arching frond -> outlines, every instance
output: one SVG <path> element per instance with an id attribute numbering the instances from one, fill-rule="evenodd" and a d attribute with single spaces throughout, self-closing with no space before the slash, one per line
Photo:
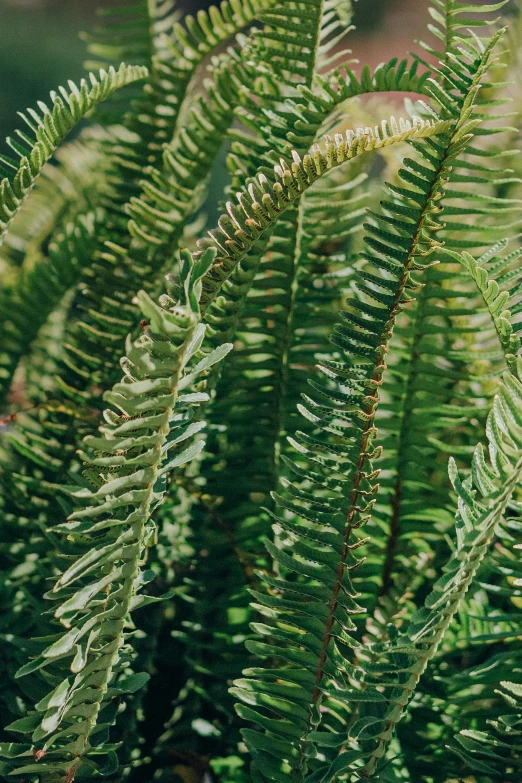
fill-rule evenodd
<path id="1" fill-rule="evenodd" d="M 406 292 L 415 288 L 411 275 L 426 268 L 424 258 L 438 245 L 433 234 L 442 227 L 438 219 L 439 205 L 452 163 L 468 142 L 475 123 L 469 121 L 470 107 L 489 63 L 491 51 L 498 37 L 494 36 L 471 67 L 472 79 L 469 92 L 461 93 L 453 127 L 447 135 L 428 143 L 422 166 L 410 160 L 400 177 L 410 188 L 390 186 L 394 201 L 383 203 L 386 213 L 377 226 L 369 226 L 367 265 L 360 268 L 359 297 L 349 300 L 350 309 L 333 331 L 332 342 L 341 350 L 342 362 L 324 362 L 325 385 L 310 381 L 320 401 L 306 396 L 302 412 L 318 429 L 313 437 L 300 432 L 292 442 L 299 456 L 290 467 L 307 485 L 285 482 L 286 495 L 275 497 L 282 510 L 276 520 L 276 532 L 286 533 L 292 554 L 280 543 L 266 545 L 280 572 L 300 575 L 307 578 L 302 585 L 292 579 L 265 577 L 266 583 L 283 597 L 256 593 L 258 607 L 272 622 L 252 625 L 264 641 L 250 643 L 261 658 L 272 657 L 295 664 L 275 680 L 271 669 L 254 669 L 251 678 L 240 682 L 235 692 L 245 703 L 261 709 L 239 706 L 240 714 L 266 729 L 265 734 L 245 729 L 245 738 L 253 756 L 255 773 L 259 779 L 282 780 L 290 773 L 295 780 L 304 780 L 314 769 L 314 758 L 326 752 L 321 745 L 328 747 L 328 730 L 322 744 L 323 700 L 332 697 L 347 702 L 352 694 L 344 679 L 351 668 L 338 648 L 357 647 L 351 615 L 362 612 L 351 574 L 362 562 L 355 552 L 364 542 L 357 531 L 371 516 L 378 473 L 371 464 L 380 451 L 372 444 L 376 436 L 375 417 L 386 367 L 385 358 L 397 317 L 410 298 Z M 292 693 L 304 705 L 300 721 L 288 727 L 285 705 Z M 274 763 L 266 745 L 277 737 L 280 760 Z M 315 497 L 307 487 L 319 487 L 322 493 Z M 267 711 L 278 717 L 268 721 Z"/>
<path id="2" fill-rule="evenodd" d="M 496 58 L 500 16 L 518 29 L 511 4 L 433 0 L 427 57 L 393 58 L 373 68 L 349 59 L 352 0 L 226 0 L 191 17 L 172 0 L 114 0 L 87 45 L 105 69 L 92 83 L 53 95 L 53 105 L 27 117 L 31 133 L 10 144 L 18 160 L 2 159 L 7 176 L 0 189 L 0 221 L 8 236 L 0 254 L 0 391 L 9 403 L 0 424 L 0 777 L 22 783 L 66 783 L 103 777 L 128 783 L 263 783 L 268 780 L 298 783 L 446 783 L 474 774 L 477 783 L 519 779 L 522 573 L 518 559 L 522 506 L 520 195 L 522 180 L 505 104 L 519 93 L 509 82 L 518 37 Z M 75 121 L 88 114 L 89 126 L 44 165 Z M 396 112 L 396 100 L 404 100 L 404 120 L 375 121 Z M 222 211 L 215 230 L 197 240 Z"/>
<path id="3" fill-rule="evenodd" d="M 142 67 L 122 65 L 117 72 L 112 67 L 106 72 L 101 70 L 98 78 L 93 74 L 89 74 L 89 80 L 82 80 L 79 88 L 70 81 L 68 91 L 61 87 L 59 93 L 51 92 L 52 108 L 50 109 L 44 104 L 39 105 L 39 114 L 30 108 L 27 112 L 28 117 L 22 115 L 29 129 L 30 136 L 23 132 L 18 133 L 20 140 L 10 140 L 10 146 L 20 159 L 19 163 L 14 159 L 2 156 L 1 161 L 2 167 L 7 175 L 0 183 L 0 236 L 3 236 L 27 197 L 43 167 L 59 144 L 80 119 L 98 103 L 108 97 L 117 89 L 138 79 L 143 79 L 148 72 Z"/>
<path id="4" fill-rule="evenodd" d="M 324 152 L 318 144 L 303 159 L 296 153 L 291 164 L 282 159 L 274 169 L 274 184 L 270 183 L 264 174 L 260 174 L 244 193 L 238 194 L 237 204 L 230 202 L 227 206 L 227 214 L 220 219 L 219 228 L 204 245 L 218 247 L 218 254 L 215 262 L 205 278 L 202 306 L 206 308 L 230 274 L 258 238 L 272 225 L 282 212 L 287 208 L 325 172 L 359 155 L 397 142 L 443 134 L 449 127 L 446 121 L 437 122 L 415 118 L 413 123 L 408 120 L 400 120 L 399 126 L 393 117 L 388 124 L 385 120 L 380 127 L 351 130 L 333 139 L 327 138 Z"/>

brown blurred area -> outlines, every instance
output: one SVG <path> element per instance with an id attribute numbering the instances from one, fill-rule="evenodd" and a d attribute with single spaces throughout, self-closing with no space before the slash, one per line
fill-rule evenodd
<path id="1" fill-rule="evenodd" d="M 356 30 L 350 34 L 349 45 L 355 56 L 362 62 L 372 67 L 395 56 L 404 57 L 406 53 L 418 48 L 414 41 L 431 37 L 426 26 L 430 18 L 428 11 L 429 0 L 379 0 L 372 3 L 378 13 L 374 23 L 368 23 L 365 16 L 361 25 L 356 25 Z M 359 4 L 364 4 L 364 0 L 359 0 Z"/>

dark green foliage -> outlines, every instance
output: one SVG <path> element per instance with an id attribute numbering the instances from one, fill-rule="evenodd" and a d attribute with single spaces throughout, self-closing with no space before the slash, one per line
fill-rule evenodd
<path id="1" fill-rule="evenodd" d="M 171 0 L 138 0 L 103 10 L 100 28 L 86 38 L 101 77 L 52 95 L 53 106 L 28 113 L 29 134 L 8 142 L 21 162 L 5 158 L 0 207 L 4 244 L 0 256 L 2 437 L 0 460 L 1 778 L 18 783 L 72 783 L 76 780 L 140 783 L 226 783 L 447 782 L 474 776 L 477 783 L 522 779 L 521 541 L 522 405 L 519 163 L 503 107 L 512 93 L 506 71 L 518 56 L 516 30 L 503 51 L 502 2 L 488 5 L 432 0 L 429 52 L 353 72 L 347 49 L 352 12 L 350 0 L 232 0 L 185 18 Z M 375 117 L 376 95 L 389 117 L 388 93 L 407 92 L 403 119 Z M 91 124 L 50 159 L 72 126 L 89 112 Z M 204 238 L 208 211 L 223 214 Z M 222 151 L 227 156 L 228 180 L 219 171 Z M 207 200 L 221 188 L 217 206 Z"/>

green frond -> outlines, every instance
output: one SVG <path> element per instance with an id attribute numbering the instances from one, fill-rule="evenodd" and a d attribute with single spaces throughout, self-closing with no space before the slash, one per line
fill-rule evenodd
<path id="1" fill-rule="evenodd" d="M 182 24 L 175 24 L 172 46 L 180 59 L 185 59 L 191 62 L 199 62 L 206 55 L 221 44 L 234 36 L 240 29 L 249 25 L 254 19 L 259 18 L 275 4 L 273 0 L 249 0 L 242 2 L 235 0 L 225 0 L 218 6 L 212 6 L 209 12 L 201 8 L 195 18 L 189 15 L 185 17 Z"/>
<path id="2" fill-rule="evenodd" d="M 477 783 L 519 779 L 522 570 L 517 554 L 522 528 L 522 392 L 520 230 L 521 166 L 516 156 L 518 87 L 509 84 L 519 58 L 519 21 L 503 4 L 432 0 L 429 54 L 356 67 L 349 48 L 352 0 L 228 0 L 190 17 L 172 0 L 114 0 L 87 43 L 104 70 L 97 81 L 51 95 L 54 104 L 27 115 L 30 132 L 10 142 L 15 159 L 3 158 L 0 216 L 6 239 L 0 252 L 0 390 L 7 407 L 0 424 L 0 680 L 0 776 L 7 781 L 61 783 L 102 778 L 135 783 L 291 781 L 295 783 L 445 783 L 474 775 Z M 45 167 L 62 137 L 87 113 L 90 124 Z M 509 48 L 496 54 L 502 31 L 495 17 L 512 21 Z M 382 121 L 400 98 L 406 119 Z"/>
<path id="3" fill-rule="evenodd" d="M 269 8 L 259 13 L 258 17 L 265 26 L 256 32 L 254 40 L 254 58 L 262 62 L 268 62 L 276 77 L 282 82 L 293 86 L 299 83 L 309 84 L 316 71 L 316 62 L 321 30 L 324 0 L 312 0 L 305 2 L 298 1 L 294 4 L 283 3 L 273 10 Z"/>
<path id="4" fill-rule="evenodd" d="M 500 680 L 499 686 L 494 693 L 504 702 L 499 706 L 500 714 L 496 718 L 487 720 L 489 730 L 464 729 L 455 737 L 457 744 L 451 744 L 448 748 L 463 761 L 466 767 L 475 772 L 490 775 L 495 779 L 506 774 L 519 775 L 521 770 L 520 753 L 522 749 L 522 685 L 518 680 L 514 681 L 510 680 Z M 503 674 L 512 678 L 513 672 L 509 670 Z M 520 586 L 519 581 L 515 581 L 514 586 Z M 518 544 L 514 549 L 520 549 L 522 545 Z"/>
<path id="5" fill-rule="evenodd" d="M 253 642 L 251 652 L 293 663 L 284 676 L 285 684 L 275 684 L 270 669 L 256 670 L 256 678 L 240 682 L 234 692 L 247 704 L 262 709 L 239 713 L 266 728 L 267 708 L 278 717 L 273 728 L 262 734 L 246 729 L 244 737 L 253 757 L 256 775 L 271 780 L 283 780 L 290 773 L 295 780 L 304 780 L 314 770 L 321 734 L 323 699 L 336 698 L 348 703 L 352 694 L 346 682 L 351 670 L 341 649 L 358 647 L 352 615 L 363 612 L 358 603 L 360 596 L 351 576 L 362 562 L 356 551 L 364 542 L 357 530 L 371 518 L 378 472 L 371 463 L 380 454 L 373 444 L 376 435 L 375 418 L 386 368 L 385 359 L 397 316 L 411 298 L 409 293 L 419 286 L 413 274 L 429 267 L 424 258 L 438 247 L 433 235 L 442 228 L 439 217 L 441 201 L 453 162 L 470 139 L 476 122 L 469 120 L 469 95 L 473 96 L 489 63 L 491 51 L 497 39 L 495 35 L 471 68 L 474 77 L 461 97 L 453 127 L 444 135 L 426 140 L 423 165 L 407 160 L 399 176 L 408 187 L 388 186 L 395 199 L 383 202 L 384 219 L 367 226 L 367 251 L 363 253 L 356 298 L 348 300 L 349 307 L 330 339 L 341 352 L 342 362 L 324 362 L 325 383 L 310 382 L 320 400 L 305 395 L 304 415 L 316 425 L 316 434 L 297 433 L 291 441 L 299 456 L 290 467 L 310 486 L 320 489 L 316 499 L 300 484 L 284 484 L 289 495 L 274 497 L 283 511 L 276 517 L 276 544 L 266 544 L 279 573 L 292 573 L 306 578 L 303 583 L 283 578 L 264 577 L 267 585 L 284 597 L 256 596 L 258 609 L 271 620 L 271 624 L 253 624 L 253 630 L 270 642 Z M 281 740 L 287 716 L 284 706 L 294 692 L 293 702 L 306 704 L 295 732 Z M 281 762 L 274 763 L 265 750 L 277 735 Z M 340 767 L 342 755 L 332 765 L 332 775 L 348 768 Z M 388 216 L 402 222 L 390 232 Z M 379 756 L 366 762 L 368 771 Z"/>
<path id="6" fill-rule="evenodd" d="M 502 9 L 506 4 L 507 0 L 489 4 L 463 2 L 462 0 L 431 0 L 429 12 L 433 22 L 428 25 L 428 30 L 437 40 L 434 46 L 421 42 L 421 46 L 431 55 L 441 60 L 450 61 L 459 51 L 459 47 L 463 38 L 468 39 L 470 30 L 474 33 L 482 28 L 494 25 L 498 22 L 499 17 L 491 19 L 491 15 Z"/>
<path id="7" fill-rule="evenodd" d="M 118 72 L 111 68 L 106 72 L 101 70 L 98 77 L 91 73 L 88 80 L 82 80 L 79 89 L 73 82 L 69 82 L 69 90 L 60 87 L 59 93 L 51 92 L 52 107 L 50 110 L 43 102 L 39 106 L 39 113 L 31 109 L 27 110 L 28 117 L 22 115 L 29 129 L 30 136 L 23 132 L 18 132 L 20 141 L 8 139 L 8 143 L 21 161 L 2 156 L 1 165 L 6 175 L 0 184 L 0 237 L 4 235 L 25 201 L 44 165 L 67 134 L 93 107 L 111 95 L 116 90 L 138 79 L 143 79 L 148 72 L 142 67 L 120 65 Z"/>
<path id="8" fill-rule="evenodd" d="M 264 174 L 259 174 L 243 193 L 238 194 L 236 205 L 230 201 L 227 205 L 227 214 L 221 218 L 218 229 L 204 245 L 218 247 L 217 259 L 205 278 L 202 306 L 205 310 L 224 282 L 261 235 L 267 231 L 285 210 L 294 202 L 325 172 L 364 153 L 402 141 L 447 133 L 449 126 L 447 122 L 414 118 L 413 122 L 392 118 L 389 122 L 383 121 L 380 127 L 359 129 L 338 135 L 333 139 L 327 137 L 324 152 L 318 145 L 302 159 L 296 152 L 291 164 L 282 159 L 274 168 L 274 183 L 270 183 Z"/>
<path id="9" fill-rule="evenodd" d="M 233 346 L 226 344 L 194 363 L 205 335 L 199 312 L 200 279 L 214 258 L 210 250 L 194 264 L 189 254 L 184 254 L 181 267 L 182 295 L 178 303 L 164 296 L 159 307 L 143 291 L 138 294 L 140 308 L 147 322 L 140 339 L 127 341 L 123 380 L 104 396 L 112 407 L 104 412 L 106 424 L 100 428 L 100 435 L 85 438 L 82 455 L 87 464 L 86 474 L 97 488 L 76 490 L 71 496 L 83 505 L 55 530 L 66 535 L 76 546 L 76 556 L 59 577 L 47 597 L 59 603 L 53 615 L 67 630 L 44 640 L 42 652 L 19 671 L 17 677 L 43 672 L 44 683 L 54 683 L 50 692 L 36 703 L 35 711 L 8 727 L 10 731 L 31 735 L 33 746 L 16 753 L 11 776 L 38 775 L 43 783 L 58 773 L 72 780 L 81 766 L 94 772 L 100 763 L 99 752 L 90 737 L 101 721 L 113 722 L 111 705 L 117 695 L 134 690 L 147 679 L 140 675 L 125 676 L 130 660 L 125 641 L 131 627 L 130 612 L 158 599 L 140 595 L 140 588 L 149 578 L 140 565 L 155 528 L 150 518 L 155 507 L 163 500 L 169 472 L 193 459 L 205 445 L 200 438 L 186 445 L 204 426 L 202 422 L 192 423 L 193 407 L 206 396 L 188 391 L 197 376 L 222 358 Z M 35 750 L 45 750 L 46 758 L 43 763 L 28 760 Z M 108 766 L 114 765 L 114 750 L 106 748 Z"/>
<path id="10" fill-rule="evenodd" d="M 89 213 L 85 218 L 81 217 L 75 224 L 69 224 L 64 235 L 60 237 L 50 244 L 47 256 L 37 259 L 26 270 L 23 266 L 14 286 L 2 295 L 0 323 L 4 333 L 3 347 L 4 351 L 0 381 L 0 399 L 2 403 L 10 389 L 13 375 L 21 358 L 27 355 L 29 347 L 67 292 L 74 286 L 92 251 L 95 229 L 101 225 L 103 214 Z"/>
<path id="11" fill-rule="evenodd" d="M 252 139 L 232 132 L 231 137 L 235 142 L 232 146 L 233 153 L 242 160 L 242 177 L 256 175 L 258 166 L 257 156 L 262 155 L 271 168 L 274 154 L 288 156 L 294 148 L 302 155 L 326 132 L 331 132 L 337 119 L 341 119 L 345 102 L 357 96 L 377 92 L 406 91 L 426 95 L 424 86 L 429 76 L 429 70 L 418 76 L 418 64 L 414 61 L 409 68 L 406 60 L 399 62 L 395 59 L 376 67 L 373 74 L 368 67 L 363 68 L 360 79 L 352 70 L 342 66 L 329 73 L 327 78 L 320 74 L 314 76 L 314 90 L 303 84 L 298 85 L 298 97 L 286 96 L 284 110 L 260 111 L 256 103 L 247 102 L 240 115 L 242 120 L 259 134 L 256 140 L 256 156 L 251 154 Z M 275 86 L 271 84 L 263 89 L 263 98 L 270 102 L 282 100 Z"/>
<path id="12" fill-rule="evenodd" d="M 476 287 L 465 271 L 456 264 L 455 250 L 466 247 L 479 253 L 488 246 L 479 263 L 486 266 L 503 245 L 491 247 L 501 236 L 504 220 L 516 218 L 516 200 L 509 198 L 509 187 L 499 183 L 506 178 L 494 137 L 488 139 L 490 123 L 484 119 L 476 131 L 482 132 L 482 139 L 469 145 L 453 163 L 443 202 L 445 221 L 439 236 L 444 245 L 438 250 L 439 265 L 426 271 L 424 285 L 408 318 L 396 331 L 391 349 L 396 358 L 390 369 L 393 383 L 381 406 L 380 425 L 384 431 L 381 486 L 375 519 L 386 538 L 375 537 L 367 563 L 368 574 L 378 574 L 377 592 L 373 617 L 367 624 L 375 638 L 386 638 L 388 624 L 398 611 L 403 618 L 415 608 L 416 595 L 422 595 L 426 563 L 433 562 L 441 542 L 451 526 L 451 509 L 448 499 L 448 482 L 444 475 L 444 454 L 458 453 L 463 461 L 469 463 L 478 426 L 483 432 L 486 412 L 497 385 L 487 378 L 486 361 L 491 376 L 500 375 L 505 363 L 483 303 L 477 299 Z M 491 93 L 480 90 L 475 96 L 475 116 L 481 118 Z M 513 313 L 517 306 L 517 275 L 512 269 L 512 286 L 506 276 L 504 290 L 511 289 Z M 487 208 L 476 202 L 476 188 L 492 196 Z M 466 92 L 462 71 L 455 66 L 462 84 L 461 94 Z M 443 82 L 443 68 L 433 70 Z M 440 112 L 450 112 L 450 106 L 442 106 Z M 459 92 L 453 84 L 454 97 Z M 496 274 L 494 264 L 490 274 Z"/>
<path id="13" fill-rule="evenodd" d="M 456 549 L 444 569 L 444 574 L 436 583 L 426 599 L 424 607 L 415 614 L 405 634 L 384 650 L 391 655 L 389 672 L 399 669 L 394 661 L 395 650 L 407 660 L 403 667 L 408 673 L 408 680 L 386 685 L 394 691 L 388 699 L 388 708 L 378 721 L 383 728 L 373 741 L 374 749 L 359 774 L 371 776 L 384 755 L 386 746 L 414 691 L 418 681 L 435 653 L 461 602 L 476 576 L 479 568 L 494 538 L 496 527 L 500 521 L 522 476 L 522 434 L 520 414 L 520 405 L 522 398 L 522 361 L 519 357 L 515 374 L 506 374 L 488 419 L 487 431 L 490 462 L 486 460 L 483 446 L 479 444 L 474 451 L 471 475 L 461 480 L 454 460 L 450 460 L 449 471 L 451 480 L 458 497 L 458 510 L 456 514 Z M 385 663 L 382 672 L 387 671 Z"/>
<path id="14" fill-rule="evenodd" d="M 108 137 L 106 130 L 90 126 L 81 132 L 77 138 L 61 145 L 54 154 L 53 164 L 44 167 L 15 222 L 11 225 L 0 247 L 0 263 L 7 273 L 3 283 L 6 288 L 16 279 L 18 271 L 34 257 L 45 251 L 46 244 L 54 232 L 63 230 L 74 217 L 94 210 L 110 190 L 110 185 L 100 186 L 100 172 L 105 176 L 108 162 L 103 146 Z"/>
<path id="15" fill-rule="evenodd" d="M 175 0 L 135 0 L 131 2 L 126 0 L 117 5 L 97 8 L 97 12 L 100 22 L 91 33 L 85 33 L 81 36 L 87 43 L 89 53 L 102 61 L 94 64 L 89 63 L 86 67 L 101 67 L 106 68 L 122 61 L 131 64 L 150 68 L 154 57 L 161 56 L 166 46 L 166 38 L 172 34 L 172 29 L 180 14 L 176 9 Z"/>
<path id="16" fill-rule="evenodd" d="M 511 312 L 506 307 L 510 297 L 510 291 L 501 289 L 498 281 L 491 277 L 481 263 L 482 258 L 477 261 L 468 253 L 464 251 L 461 255 L 455 254 L 455 258 L 459 260 L 473 278 L 490 314 L 494 324 L 509 368 L 514 369 L 516 365 L 516 358 L 521 346 L 520 339 L 513 329 Z M 521 251 L 517 250 L 494 265 L 494 272 L 499 275 L 515 263 L 520 256 Z M 514 274 L 508 272 L 507 279 L 511 281 L 518 276 L 518 269 L 514 269 Z M 504 282 L 501 277 L 500 283 Z"/>

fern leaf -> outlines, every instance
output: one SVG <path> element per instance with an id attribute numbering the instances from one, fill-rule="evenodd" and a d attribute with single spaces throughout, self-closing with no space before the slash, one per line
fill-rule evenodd
<path id="1" fill-rule="evenodd" d="M 473 479 L 460 480 L 454 460 L 450 462 L 449 470 L 453 485 L 459 499 L 459 506 L 456 517 L 457 533 L 457 548 L 444 569 L 444 574 L 435 584 L 422 609 L 413 617 L 406 635 L 399 640 L 398 645 L 410 659 L 408 666 L 409 679 L 403 683 L 394 683 L 395 691 L 390 697 L 388 710 L 382 718 L 383 730 L 375 739 L 375 746 L 369 758 L 359 774 L 369 776 L 374 774 L 379 760 L 383 757 L 387 742 L 411 697 L 418 681 L 437 649 L 463 598 L 471 585 L 495 535 L 495 529 L 503 515 L 522 474 L 522 443 L 520 425 L 520 402 L 522 398 L 522 363 L 519 357 L 515 375 L 505 374 L 503 383 L 488 420 L 488 443 L 491 461 L 489 465 L 485 462 L 484 449 L 480 443 L 475 449 Z"/>
<path id="2" fill-rule="evenodd" d="M 33 723 L 32 738 L 35 749 L 45 750 L 46 760 L 42 763 L 18 766 L 9 773 L 13 775 L 39 774 L 44 782 L 58 771 L 72 782 L 83 763 L 94 770 L 90 737 L 109 702 L 129 686 L 122 673 L 128 664 L 128 653 L 124 644 L 132 608 L 140 605 L 138 591 L 143 579 L 140 563 L 152 532 L 150 514 L 163 497 L 168 472 L 194 458 L 204 445 L 200 439 L 187 446 L 189 439 L 202 428 L 191 424 L 193 401 L 203 399 L 204 395 L 180 394 L 194 378 L 228 352 L 232 346 L 225 345 L 190 368 L 189 364 L 200 347 L 204 335 L 199 309 L 200 279 L 214 258 L 211 250 L 194 264 L 189 254 L 181 259 L 182 295 L 177 305 L 166 297 L 158 307 L 143 291 L 138 294 L 141 310 L 148 323 L 141 338 L 127 342 L 127 357 L 121 362 L 125 373 L 123 380 L 104 396 L 113 408 L 104 412 L 107 425 L 101 428 L 100 435 L 86 438 L 84 447 L 91 473 L 100 477 L 97 490 L 79 490 L 73 494 L 86 506 L 74 512 L 59 529 L 80 545 L 80 553 L 57 580 L 50 596 L 59 603 L 53 614 L 67 629 L 46 645 L 40 656 L 20 669 L 18 677 L 40 670 L 61 683 L 39 701 L 29 721 L 15 722 L 10 730 L 25 733 L 27 723 Z"/>
<path id="3" fill-rule="evenodd" d="M 455 256 L 467 270 L 475 282 L 481 294 L 493 321 L 509 368 L 514 370 L 516 363 L 516 356 L 520 349 L 520 339 L 514 332 L 511 322 L 511 312 L 505 308 L 510 297 L 509 291 L 502 290 L 497 282 L 488 275 L 486 269 L 468 253 L 464 252 Z M 513 255 L 505 259 L 504 263 L 507 268 L 519 257 L 516 250 Z M 505 267 L 501 264 L 500 271 Z"/>
<path id="4" fill-rule="evenodd" d="M 89 74 L 89 81 L 82 80 L 79 89 L 73 82 L 69 83 L 69 92 L 61 87 L 60 94 L 50 93 L 53 104 L 51 110 L 44 104 L 39 105 L 40 113 L 28 109 L 28 118 L 22 115 L 34 137 L 30 142 L 25 134 L 20 135 L 25 147 L 11 141 L 12 148 L 21 158 L 19 163 L 9 158 L 2 158 L 2 165 L 7 174 L 0 184 L 0 237 L 4 235 L 26 199 L 42 169 L 57 147 L 78 121 L 98 103 L 111 95 L 115 90 L 138 79 L 144 78 L 147 73 L 146 68 L 122 65 L 117 72 L 111 67 L 108 72 L 100 71 L 98 78 L 93 74 Z"/>
<path id="5" fill-rule="evenodd" d="M 510 225 L 503 226 L 506 218 L 516 217 L 516 206 L 508 188 L 499 183 L 509 171 L 496 144 L 488 113 L 492 90 L 500 90 L 494 78 L 474 98 L 474 115 L 482 121 L 477 131 L 483 138 L 474 142 L 454 161 L 444 198 L 445 224 L 439 235 L 444 244 L 439 251 L 440 264 L 426 273 L 424 286 L 407 321 L 396 330 L 391 350 L 401 357 L 391 370 L 394 386 L 389 389 L 390 399 L 382 401 L 381 418 L 386 434 L 382 444 L 387 457 L 379 463 L 384 471 L 377 520 L 386 532 L 385 550 L 376 538 L 374 552 L 369 557 L 368 568 L 380 569 L 382 580 L 378 595 L 367 599 L 376 602 L 374 614 L 367 627 L 377 637 L 386 638 L 388 624 L 400 606 L 402 618 L 415 604 L 415 592 L 423 590 L 425 564 L 435 556 L 440 538 L 453 524 L 447 498 L 448 485 L 440 455 L 446 453 L 457 453 L 469 464 L 476 433 L 465 418 L 473 414 L 476 428 L 485 426 L 485 415 L 497 386 L 484 376 L 483 362 L 488 361 L 491 375 L 500 374 L 505 364 L 495 345 L 489 319 L 481 315 L 484 310 L 476 296 L 476 289 L 464 271 L 456 265 L 453 250 L 465 248 L 479 252 L 488 247 L 480 263 L 486 265 L 490 256 L 501 248 L 490 248 Z M 453 58 L 451 70 L 444 63 L 433 71 L 442 85 L 447 74 L 453 81 L 447 85 L 457 100 L 458 93 L 465 94 L 471 82 Z M 489 209 L 482 209 L 467 181 L 501 196 L 493 199 Z M 477 43 L 472 35 L 460 33 L 460 51 L 465 52 L 468 38 Z M 477 346 L 492 346 L 488 356 L 478 354 Z M 465 351 L 454 351 L 456 343 L 467 346 Z M 478 397 L 477 389 L 483 389 L 483 398 Z M 480 221 L 467 217 L 480 214 Z M 515 274 L 511 291 L 516 291 Z M 437 530 L 431 523 L 437 518 Z"/>
<path id="6" fill-rule="evenodd" d="M 228 214 L 223 216 L 218 229 L 207 243 L 218 248 L 216 261 L 205 278 L 202 305 L 205 310 L 224 282 L 258 238 L 273 224 L 280 214 L 317 180 L 325 172 L 361 154 L 401 141 L 438 135 L 447 132 L 449 126 L 446 121 L 434 122 L 416 118 L 412 124 L 407 120 L 400 120 L 400 127 L 392 117 L 389 125 L 385 120 L 381 127 L 360 129 L 356 131 L 348 131 L 344 137 L 339 134 L 334 140 L 327 138 L 325 152 L 318 145 L 301 160 L 297 152 L 291 164 L 283 160 L 274 168 L 275 180 L 273 186 L 261 173 L 237 199 L 237 204 L 230 202 L 227 206 Z"/>
<path id="7" fill-rule="evenodd" d="M 0 381 L 0 390 L 4 399 L 10 388 L 13 374 L 21 358 L 25 355 L 41 328 L 67 292 L 76 282 L 92 248 L 95 228 L 101 224 L 101 215 L 91 213 L 78 220 L 76 224 L 69 225 L 64 236 L 51 243 L 47 257 L 38 261 L 28 270 L 22 269 L 15 286 L 3 295 L 2 315 L 5 320 L 3 349 L 6 353 L 6 359 L 2 364 L 2 377 Z"/>
<path id="8" fill-rule="evenodd" d="M 440 228 L 438 204 L 453 160 L 463 148 L 463 139 L 470 140 L 468 96 L 462 96 L 461 111 L 449 136 L 430 142 L 426 161 L 435 153 L 429 168 L 409 167 L 400 175 L 409 188 L 389 186 L 398 201 L 385 204 L 391 215 L 404 214 L 409 218 L 397 235 L 388 232 L 386 246 L 381 241 L 380 225 L 371 231 L 367 243 L 371 253 L 366 256 L 373 266 L 360 269 L 360 298 L 348 301 L 352 308 L 335 329 L 331 341 L 352 359 L 349 364 L 327 366 L 328 384 L 312 384 L 322 397 L 317 401 L 306 396 L 307 409 L 321 434 L 311 437 L 298 433 L 293 443 L 299 456 L 297 472 L 312 484 L 330 490 L 317 506 L 302 489 L 294 487 L 290 501 L 277 496 L 275 501 L 297 521 L 292 523 L 284 512 L 277 517 L 277 528 L 290 534 L 292 556 L 282 546 L 266 545 L 279 569 L 313 580 L 316 604 L 307 608 L 307 590 L 287 579 L 265 579 L 272 588 L 295 594 L 300 600 L 287 609 L 285 600 L 275 612 L 269 603 L 261 601 L 262 612 L 272 619 L 272 626 L 254 625 L 256 631 L 273 639 L 266 650 L 275 657 L 295 661 L 298 654 L 304 680 L 294 687 L 296 700 L 303 701 L 308 710 L 299 724 L 300 741 L 286 739 L 283 766 L 266 768 L 265 735 L 249 731 L 246 740 L 253 756 L 255 768 L 265 777 L 276 781 L 291 772 L 296 780 L 305 779 L 316 752 L 314 740 L 322 721 L 321 706 L 323 698 L 343 690 L 343 665 L 339 645 L 357 647 L 351 615 L 361 612 L 351 574 L 362 562 L 355 551 L 364 543 L 356 531 L 370 518 L 377 473 L 371 464 L 377 453 L 372 443 L 376 434 L 374 423 L 380 388 L 386 368 L 385 357 L 398 313 L 410 298 L 406 290 L 413 290 L 411 272 L 427 268 L 423 260 L 436 246 L 432 234 Z M 287 687 L 272 686 L 270 670 L 234 691 L 247 703 L 261 708 L 258 724 L 263 725 L 265 707 L 270 707 L 284 721 L 285 711 L 279 703 L 291 696 Z M 478 85 L 488 65 L 496 35 L 476 63 L 473 84 Z M 295 684 L 294 667 L 288 670 L 287 681 Z M 309 546 L 308 538 L 321 542 L 321 548 Z M 276 706 L 269 694 L 279 695 Z"/>

